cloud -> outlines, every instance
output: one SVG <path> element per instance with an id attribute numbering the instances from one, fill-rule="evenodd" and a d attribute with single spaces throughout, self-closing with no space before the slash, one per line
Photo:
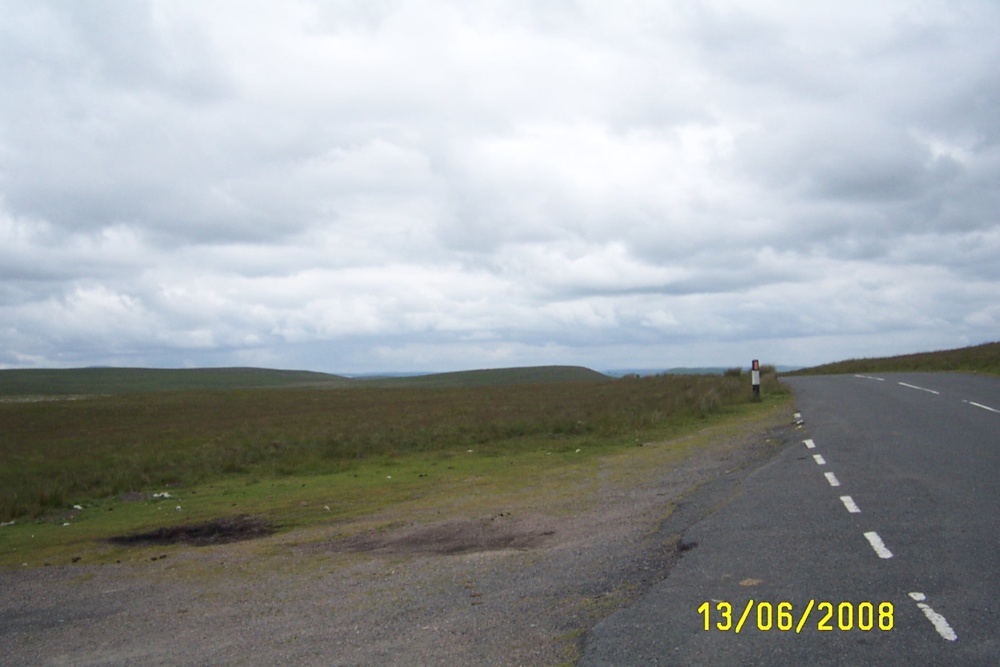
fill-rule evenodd
<path id="1" fill-rule="evenodd" d="M 385 1 L 379 2 L 108 2 L 12 2 L 0 22 L 0 319 L 0 365 L 146 364 L 161 365 L 256 363 L 355 372 L 558 362 L 594 366 L 733 364 L 753 350 L 772 350 L 781 363 L 810 363 L 879 350 L 905 352 L 995 339 L 1000 214 L 1000 76 L 996 69 L 1000 10 L 987 3 L 841 3 L 827 7 L 766 2 L 595 3 Z"/>

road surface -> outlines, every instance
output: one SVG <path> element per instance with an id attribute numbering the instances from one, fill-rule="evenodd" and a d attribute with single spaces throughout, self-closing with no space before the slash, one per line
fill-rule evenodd
<path id="1" fill-rule="evenodd" d="M 759 664 L 998 665 L 1000 656 L 1000 379 L 958 374 L 873 374 L 789 378 L 803 422 L 800 440 L 749 476 L 735 494 L 690 500 L 722 507 L 686 532 L 682 543 L 691 546 L 668 576 L 637 603 L 603 621 L 588 635 L 580 665 L 744 665 Z"/>

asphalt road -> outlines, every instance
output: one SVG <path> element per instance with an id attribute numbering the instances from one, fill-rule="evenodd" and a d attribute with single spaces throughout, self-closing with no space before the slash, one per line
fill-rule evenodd
<path id="1" fill-rule="evenodd" d="M 637 603 L 603 621 L 588 635 L 580 665 L 1000 665 L 1000 379 L 958 374 L 882 374 L 789 378 L 803 422 L 800 440 L 746 478 L 736 493 L 690 499 L 721 508 L 686 531 L 683 542 L 691 545 L 668 576 Z"/>

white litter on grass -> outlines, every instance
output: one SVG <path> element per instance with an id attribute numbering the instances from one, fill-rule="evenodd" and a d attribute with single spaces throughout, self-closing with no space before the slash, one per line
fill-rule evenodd
<path id="1" fill-rule="evenodd" d="M 80 505 L 78 504 L 73 506 L 73 509 L 78 510 L 83 510 L 84 508 Z"/>
<path id="2" fill-rule="evenodd" d="M 392 479 L 391 475 L 387 475 L 386 479 L 387 478 L 388 479 Z"/>
<path id="3" fill-rule="evenodd" d="M 62 525 L 65 527 L 70 525 L 70 523 L 66 522 L 65 521 Z"/>
<path id="4" fill-rule="evenodd" d="M 160 493 L 155 493 L 151 496 L 154 498 L 159 498 L 168 499 L 172 497 L 168 492 L 164 492 Z"/>
<path id="5" fill-rule="evenodd" d="M 329 506 L 326 506 L 325 504 L 324 509 L 326 511 L 330 511 L 330 510 Z"/>
<path id="6" fill-rule="evenodd" d="M 176 505 L 176 510 L 179 511 L 183 510 L 182 509 L 182 508 L 179 504 L 177 507 Z"/>
<path id="7" fill-rule="evenodd" d="M 5 527 L 10 526 L 15 524 L 15 520 L 13 520 L 9 522 L 0 522 L 0 527 Z"/>

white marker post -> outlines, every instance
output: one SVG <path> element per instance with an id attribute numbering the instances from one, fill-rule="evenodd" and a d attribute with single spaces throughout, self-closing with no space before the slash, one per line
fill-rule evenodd
<path id="1" fill-rule="evenodd" d="M 754 400 L 760 400 L 760 376 L 759 361 L 755 358 L 752 362 L 751 377 L 752 375 L 752 385 Z"/>

